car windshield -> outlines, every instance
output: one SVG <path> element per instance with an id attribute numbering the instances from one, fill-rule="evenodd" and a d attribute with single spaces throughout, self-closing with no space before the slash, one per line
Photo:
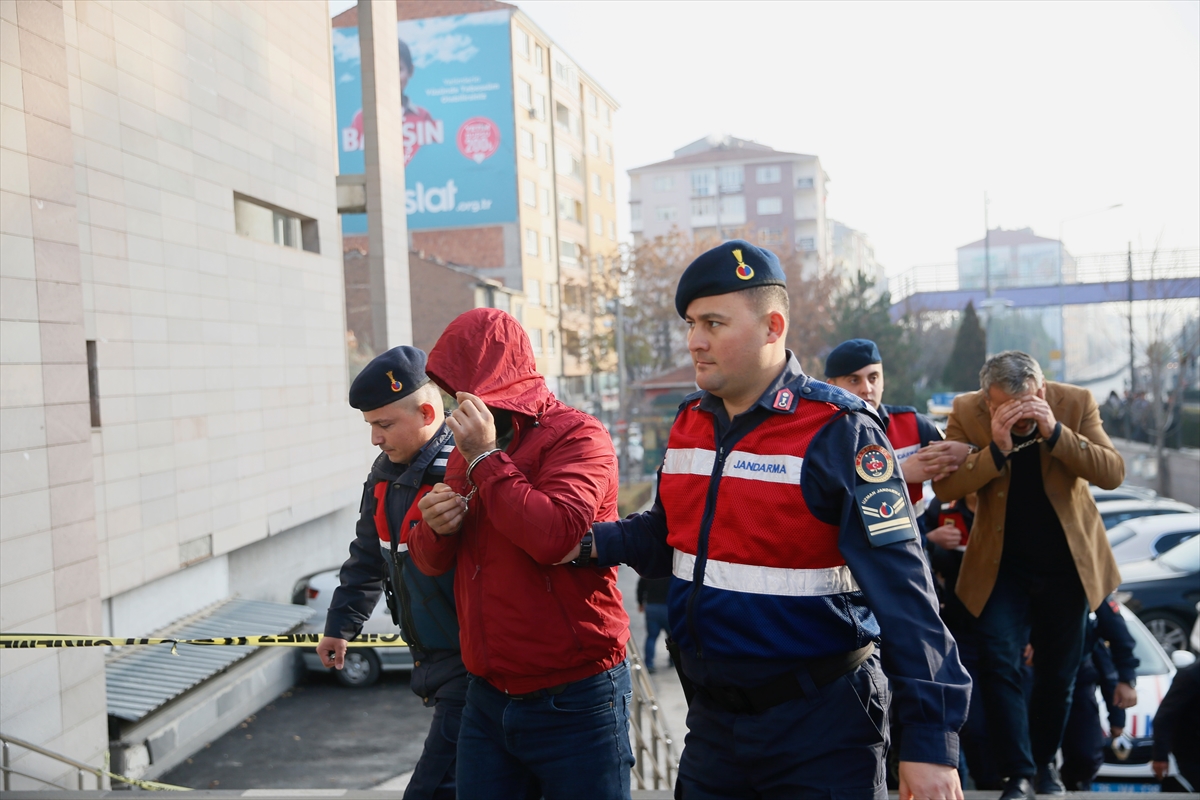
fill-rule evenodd
<path id="1" fill-rule="evenodd" d="M 1200 538 L 1190 538 L 1158 557 L 1159 562 L 1181 573 L 1195 573 L 1200 572 Z"/>
<path id="2" fill-rule="evenodd" d="M 1139 676 L 1162 675 L 1169 674 L 1170 668 L 1167 662 L 1162 648 L 1141 622 L 1130 612 L 1122 607 L 1122 614 L 1127 624 L 1128 629 L 1134 640 L 1134 651 L 1139 663 L 1135 673 Z"/>

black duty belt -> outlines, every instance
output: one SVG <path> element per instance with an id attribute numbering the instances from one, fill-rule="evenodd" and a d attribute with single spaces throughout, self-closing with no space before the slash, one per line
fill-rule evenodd
<path id="1" fill-rule="evenodd" d="M 788 701 L 803 698 L 806 694 L 801 680 L 795 672 L 789 672 L 765 684 L 753 687 L 718 687 L 696 686 L 695 691 L 720 708 L 733 713 L 757 714 Z M 816 687 L 821 687 L 856 669 L 874 653 L 874 644 L 870 643 L 863 648 L 822 658 L 806 660 L 803 669 Z"/>

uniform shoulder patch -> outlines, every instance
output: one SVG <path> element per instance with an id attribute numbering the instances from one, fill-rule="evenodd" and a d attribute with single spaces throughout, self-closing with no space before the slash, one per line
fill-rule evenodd
<path id="1" fill-rule="evenodd" d="M 870 546 L 875 547 L 916 539 L 917 533 L 907 499 L 907 489 L 898 479 L 882 485 L 863 484 L 855 489 L 856 506 L 865 529 Z"/>
<path id="2" fill-rule="evenodd" d="M 855 469 L 861 479 L 869 483 L 882 483 L 890 479 L 894 472 L 894 459 L 886 447 L 876 444 L 871 444 L 858 451 L 855 460 Z"/>
<path id="3" fill-rule="evenodd" d="M 777 392 L 772 403 L 772 408 L 779 410 L 790 410 L 793 404 L 795 397 L 794 393 L 789 388 L 783 388 Z"/>

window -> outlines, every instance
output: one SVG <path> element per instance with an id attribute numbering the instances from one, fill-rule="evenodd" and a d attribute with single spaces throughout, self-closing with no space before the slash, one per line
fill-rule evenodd
<path id="1" fill-rule="evenodd" d="M 670 176 L 663 176 L 661 177 L 656 177 L 653 183 L 654 191 L 659 193 L 668 192 L 673 190 L 673 178 Z"/>
<path id="2" fill-rule="evenodd" d="M 556 332 L 552 330 L 548 332 L 548 337 L 547 354 L 551 356 L 556 355 L 557 341 Z"/>
<path id="3" fill-rule="evenodd" d="M 554 79 L 569 86 L 576 97 L 579 93 L 579 82 L 577 72 L 570 66 L 560 61 L 556 60 L 554 63 Z"/>
<path id="4" fill-rule="evenodd" d="M 560 240 L 560 260 L 564 263 L 572 265 L 578 263 L 579 250 L 578 245 L 571 241 L 567 240 Z"/>
<path id="5" fill-rule="evenodd" d="M 588 133 L 588 152 L 592 155 L 599 156 L 600 152 L 600 144 L 598 136 L 594 133 Z"/>
<path id="6" fill-rule="evenodd" d="M 542 329 L 534 329 L 528 331 L 530 341 L 533 353 L 536 356 L 541 356 L 543 352 L 542 343 Z"/>
<path id="7" fill-rule="evenodd" d="M 815 250 L 815 241 L 813 237 L 796 237 L 796 246 L 800 251 L 810 252 Z"/>
<path id="8" fill-rule="evenodd" d="M 530 56 L 530 38 L 527 32 L 517 27 L 516 32 L 516 47 L 518 52 L 527 60 Z"/>
<path id="9" fill-rule="evenodd" d="M 537 164 L 543 169 L 548 168 L 549 158 L 549 147 L 547 143 L 538 141 L 537 146 Z"/>
<path id="10" fill-rule="evenodd" d="M 545 236 L 543 239 L 543 249 L 542 253 L 543 261 L 547 263 L 553 263 L 553 237 L 549 236 Z"/>
<path id="11" fill-rule="evenodd" d="M 692 192 L 692 197 L 706 197 L 715 194 L 715 176 L 713 171 L 709 169 L 704 169 L 700 170 L 694 170 L 690 173 Z"/>
<path id="12" fill-rule="evenodd" d="M 545 306 L 554 314 L 558 305 L 558 284 L 554 282 L 547 282 L 545 285 Z"/>
<path id="13" fill-rule="evenodd" d="M 593 215 L 593 224 L 592 231 L 595 236 L 602 236 L 604 231 L 602 216 L 598 213 Z"/>
<path id="14" fill-rule="evenodd" d="M 541 74 L 544 72 L 544 50 L 541 46 L 537 46 L 534 51 L 535 57 L 535 66 L 538 73 Z"/>
<path id="15" fill-rule="evenodd" d="M 544 187 L 540 189 L 540 210 L 543 216 L 550 216 L 551 210 L 550 190 Z"/>
<path id="16" fill-rule="evenodd" d="M 583 222 L 582 211 L 582 203 L 567 195 L 560 195 L 558 199 L 559 214 L 564 219 L 570 221 Z"/>
<path id="17" fill-rule="evenodd" d="M 535 93 L 534 98 L 534 102 L 532 107 L 536 118 L 543 121 L 546 119 L 547 109 L 547 104 L 546 97 L 539 93 Z"/>
<path id="18" fill-rule="evenodd" d="M 531 85 L 524 80 L 518 79 L 518 102 L 521 106 L 529 109 L 533 109 L 532 89 Z"/>
<path id="19" fill-rule="evenodd" d="M 605 193 L 606 199 L 610 202 L 615 202 L 614 186 L 612 182 L 608 182 L 605 186 Z"/>
<path id="20" fill-rule="evenodd" d="M 756 183 L 761 184 L 773 184 L 781 182 L 781 168 L 778 166 L 768 166 L 766 167 L 758 167 L 756 170 Z"/>
<path id="21" fill-rule="evenodd" d="M 759 215 L 774 215 L 782 213 L 782 197 L 764 197 L 758 199 L 756 205 L 756 210 Z"/>
<path id="22" fill-rule="evenodd" d="M 599 174 L 593 173 L 591 176 L 591 186 L 593 194 L 597 196 L 601 196 L 601 178 Z"/>
<path id="23" fill-rule="evenodd" d="M 598 115 L 598 105 L 597 96 L 594 94 L 589 94 L 587 100 L 589 114 L 594 117 Z"/>
<path id="24" fill-rule="evenodd" d="M 722 221 L 735 222 L 741 222 L 745 220 L 745 199 L 744 195 L 722 195 L 720 199 L 719 209 Z"/>
<path id="25" fill-rule="evenodd" d="M 608 227 L 608 238 L 613 241 L 615 241 L 617 236 L 616 229 L 616 224 L 615 220 L 609 220 Z"/>
<path id="26" fill-rule="evenodd" d="M 709 197 L 699 198 L 691 200 L 691 213 L 693 217 L 701 217 L 714 216 L 716 211 L 716 205 L 715 198 Z"/>
<path id="27" fill-rule="evenodd" d="M 603 124 L 607 127 L 611 127 L 611 109 L 605 104 L 602 108 L 602 116 Z"/>
<path id="28" fill-rule="evenodd" d="M 89 394 L 91 427 L 101 427 L 99 387 L 98 383 L 98 363 L 96 345 L 96 341 L 89 340 L 85 342 L 86 350 Z"/>
<path id="29" fill-rule="evenodd" d="M 630 202 L 631 220 L 633 222 L 640 222 L 642 217 L 641 211 L 642 207 L 640 202 Z"/>
<path id="30" fill-rule="evenodd" d="M 582 357 L 582 348 L 580 336 L 577 331 L 569 330 L 563 330 L 563 341 L 564 353 L 573 357 L 578 358 Z"/>
<path id="31" fill-rule="evenodd" d="M 778 245 L 783 243 L 784 237 L 784 231 L 779 229 L 767 228 L 759 228 L 758 233 L 759 243 L 763 245 Z"/>
<path id="32" fill-rule="evenodd" d="M 718 172 L 718 180 L 720 187 L 720 191 L 722 194 L 726 193 L 735 194 L 742 192 L 744 181 L 744 168 L 741 166 L 728 166 L 726 167 L 721 167 Z"/>
<path id="33" fill-rule="evenodd" d="M 319 242 L 317 221 L 234 193 L 235 229 L 238 234 L 260 241 L 319 253 Z"/>
<path id="34" fill-rule="evenodd" d="M 541 286 L 540 281 L 533 279 L 527 279 L 525 292 L 526 294 L 526 304 L 529 306 L 541 306 Z M 534 238 L 536 245 L 536 234 Z"/>
<path id="35" fill-rule="evenodd" d="M 612 145 L 605 143 L 605 159 L 606 163 L 611 164 L 613 163 L 613 152 Z"/>
<path id="36" fill-rule="evenodd" d="M 532 229 L 525 229 L 525 251 L 527 255 L 536 256 L 538 253 L 538 232 Z"/>
<path id="37" fill-rule="evenodd" d="M 674 221 L 677 217 L 677 209 L 672 206 L 661 206 L 656 208 L 656 216 L 659 221 Z"/>
<path id="38" fill-rule="evenodd" d="M 796 180 L 796 189 L 810 189 L 814 188 L 814 179 L 811 177 L 798 177 Z"/>
<path id="39" fill-rule="evenodd" d="M 556 170 L 559 174 L 571 176 L 582 182 L 584 180 L 583 167 L 582 163 L 568 150 L 564 148 L 556 151 Z"/>
<path id="40" fill-rule="evenodd" d="M 557 126 L 563 131 L 569 133 L 577 138 L 580 136 L 580 124 L 579 117 L 565 105 L 559 102 L 555 102 L 555 121 Z"/>
<path id="41" fill-rule="evenodd" d="M 537 202 L 536 193 L 536 186 L 533 180 L 526 179 L 522 179 L 520 185 L 520 193 L 523 204 L 531 207 L 535 207 Z"/>
<path id="42" fill-rule="evenodd" d="M 521 130 L 520 135 L 520 146 L 522 156 L 531 159 L 534 157 L 534 135 L 529 131 Z"/>

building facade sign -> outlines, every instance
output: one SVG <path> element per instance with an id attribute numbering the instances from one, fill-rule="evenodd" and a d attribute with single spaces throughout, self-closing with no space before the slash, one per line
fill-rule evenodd
<path id="1" fill-rule="evenodd" d="M 403 98 L 407 220 L 409 229 L 417 231 L 515 222 L 517 217 L 515 130 L 509 11 L 500 10 L 472 14 L 400 21 L 397 25 Z M 357 27 L 333 28 L 340 173 L 349 174 L 364 172 L 361 65 Z M 366 233 L 366 215 L 344 215 L 344 233 Z"/>

